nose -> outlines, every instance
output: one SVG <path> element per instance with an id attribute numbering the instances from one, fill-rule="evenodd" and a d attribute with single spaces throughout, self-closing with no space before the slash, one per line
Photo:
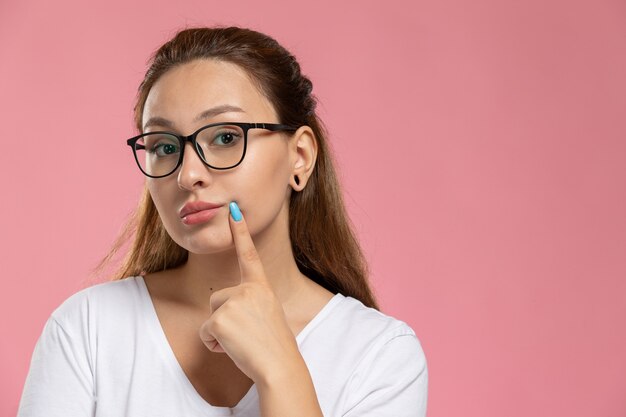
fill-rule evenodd
<path id="1" fill-rule="evenodd" d="M 200 158 L 192 143 L 186 142 L 183 157 L 177 178 L 179 188 L 191 191 L 198 188 L 206 187 L 211 182 L 211 173 L 209 167 L 206 166 Z"/>

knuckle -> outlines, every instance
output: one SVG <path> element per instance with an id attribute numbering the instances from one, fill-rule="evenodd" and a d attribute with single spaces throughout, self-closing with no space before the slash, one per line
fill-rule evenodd
<path id="1" fill-rule="evenodd" d="M 234 302 L 236 299 L 235 295 L 226 302 L 222 304 L 219 308 L 222 314 L 227 314 L 225 313 L 234 309 L 232 308 L 237 308 L 232 304 L 236 304 Z"/>
<path id="2" fill-rule="evenodd" d="M 209 340 L 213 337 L 211 337 L 212 331 L 212 323 L 210 319 L 209 319 L 202 324 L 199 330 L 200 338 L 203 340 Z"/>
<path id="3" fill-rule="evenodd" d="M 242 283 L 241 288 L 241 296 L 245 298 L 248 298 L 252 296 L 254 292 L 253 288 L 250 287 L 250 285 L 243 285 Z"/>
<path id="4" fill-rule="evenodd" d="M 220 315 L 213 315 L 210 320 L 211 322 L 210 327 L 211 333 L 215 334 L 219 334 L 220 332 L 223 328 L 223 320 Z"/>

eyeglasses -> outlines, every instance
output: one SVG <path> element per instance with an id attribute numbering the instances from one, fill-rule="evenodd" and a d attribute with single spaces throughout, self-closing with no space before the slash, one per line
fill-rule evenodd
<path id="1" fill-rule="evenodd" d="M 127 144 L 132 148 L 135 159 L 142 173 L 151 178 L 160 178 L 170 175 L 182 164 L 185 145 L 187 141 L 192 143 L 196 152 L 205 165 L 213 169 L 222 170 L 234 168 L 242 162 L 246 154 L 248 130 L 253 129 L 263 129 L 271 131 L 296 131 L 297 127 L 280 124 L 266 123 L 252 123 L 225 122 L 206 125 L 188 136 L 184 136 L 164 131 L 157 131 L 145 133 L 128 139 Z"/>

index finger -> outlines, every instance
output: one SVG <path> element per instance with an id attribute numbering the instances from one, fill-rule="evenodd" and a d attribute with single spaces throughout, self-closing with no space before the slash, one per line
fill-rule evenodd
<path id="1" fill-rule="evenodd" d="M 259 256 L 248 229 L 247 224 L 236 202 L 231 202 L 229 205 L 230 212 L 229 221 L 238 258 L 242 282 L 261 281 L 266 281 L 262 264 Z"/>

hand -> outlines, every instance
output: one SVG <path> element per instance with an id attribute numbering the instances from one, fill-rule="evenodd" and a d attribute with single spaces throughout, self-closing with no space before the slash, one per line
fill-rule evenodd
<path id="1" fill-rule="evenodd" d="M 239 369 L 255 382 L 267 377 L 270 371 L 282 369 L 294 355 L 300 355 L 295 337 L 289 326 L 281 303 L 275 294 L 264 272 L 262 264 L 244 219 L 236 221 L 229 215 L 229 222 L 235 246 L 240 269 L 241 284 L 216 291 L 210 296 L 210 315 L 200 328 L 200 338 L 211 352 L 223 352 L 229 355 Z"/>

